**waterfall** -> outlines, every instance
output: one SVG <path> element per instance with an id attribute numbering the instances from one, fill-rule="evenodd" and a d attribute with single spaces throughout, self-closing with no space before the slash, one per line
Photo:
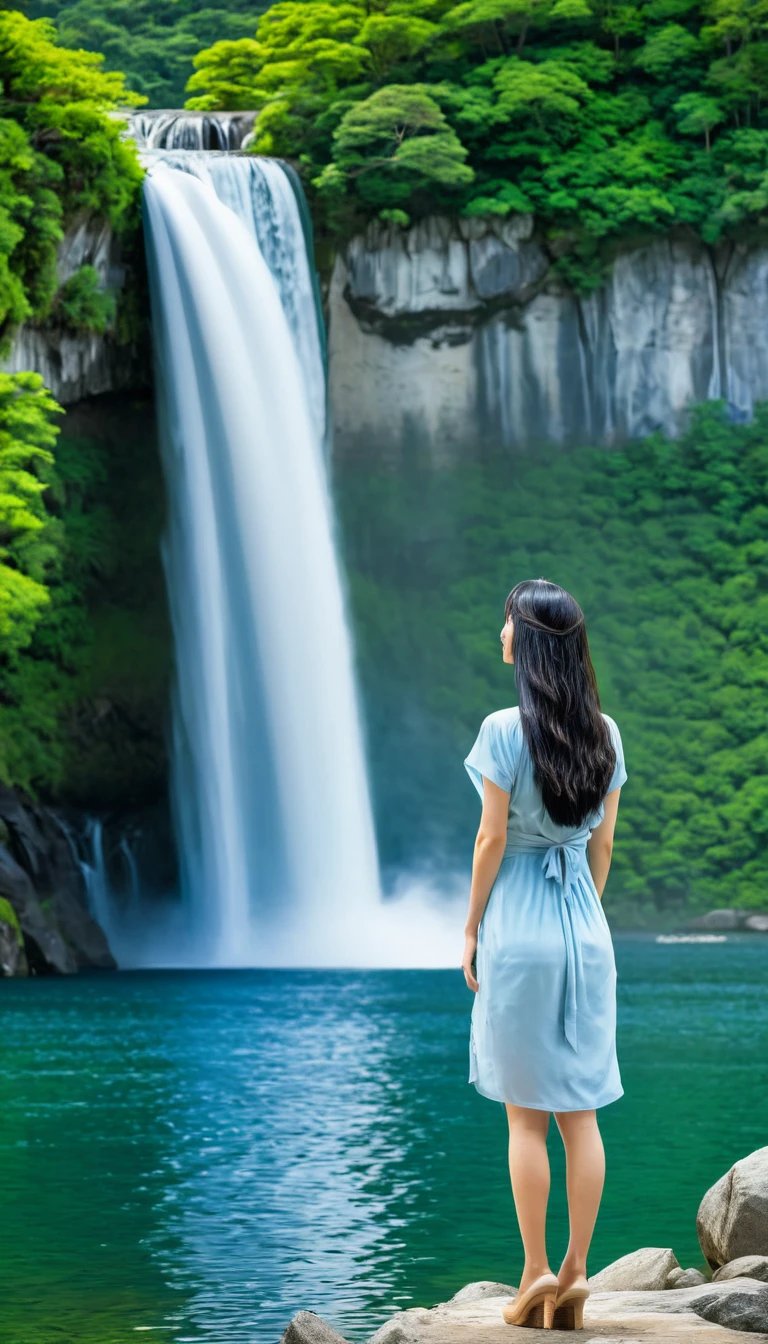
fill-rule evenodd
<path id="1" fill-rule="evenodd" d="M 243 148 L 252 132 L 255 119 L 255 112 L 216 113 L 212 114 L 182 110 L 150 110 L 131 114 L 127 119 L 129 136 L 139 147 L 152 149 L 205 150 L 235 151 Z"/>
<path id="2" fill-rule="evenodd" d="M 325 383 L 313 284 L 295 192 L 280 164 L 253 157 L 171 152 L 149 155 L 144 202 L 161 438 L 169 511 L 164 557 L 177 656 L 172 752 L 172 787 L 185 907 L 191 938 L 189 958 L 199 965 L 332 964 L 351 959 L 349 943 L 379 903 L 379 878 L 348 622 L 335 545 L 335 527 L 324 454 Z"/>

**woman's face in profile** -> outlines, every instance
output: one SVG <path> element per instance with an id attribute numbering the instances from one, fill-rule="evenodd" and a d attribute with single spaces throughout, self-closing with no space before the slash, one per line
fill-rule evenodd
<path id="1" fill-rule="evenodd" d="M 512 664 L 514 660 L 512 653 L 513 633 L 513 622 L 510 616 L 508 616 L 500 633 L 500 638 L 502 646 L 503 662 Z"/>

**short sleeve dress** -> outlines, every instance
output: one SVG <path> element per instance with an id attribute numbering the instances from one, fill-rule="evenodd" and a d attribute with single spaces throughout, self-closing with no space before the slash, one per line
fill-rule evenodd
<path id="1" fill-rule="evenodd" d="M 478 931 L 477 966 L 478 991 L 474 996 L 470 1028 L 470 1083 L 491 1100 L 554 1112 L 596 1109 L 617 1099 L 623 1094 L 616 1053 L 616 966 L 608 924 L 589 869 L 586 846 L 591 833 L 604 815 L 604 803 L 577 830 L 557 826 L 546 812 L 516 707 L 488 714 L 464 764 L 482 799 L 484 776 L 510 794 L 506 849 Z M 614 721 L 605 714 L 616 755 L 616 766 L 606 794 L 621 786 L 627 779 L 620 733 Z"/>

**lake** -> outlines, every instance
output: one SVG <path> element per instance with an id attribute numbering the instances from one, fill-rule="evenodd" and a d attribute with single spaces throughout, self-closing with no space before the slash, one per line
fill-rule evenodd
<path id="1" fill-rule="evenodd" d="M 143 972 L 75 978 L 0 982 L 3 1017 L 0 1119 L 3 1344 L 121 1344 L 142 1337 L 216 1344 L 275 1344 L 293 1312 L 316 1310 L 352 1340 L 362 1341 L 398 1308 L 443 1300 L 471 1279 L 487 1278 L 514 1284 L 522 1262 L 506 1169 L 506 1123 L 503 1107 L 478 1096 L 467 1083 L 470 994 L 459 970 L 433 971 L 338 971 Z M 700 1197 L 733 1161 L 768 1142 L 768 939 L 729 938 L 724 944 L 658 945 L 650 938 L 616 937 L 619 978 L 619 1055 L 626 1096 L 601 1112 L 609 1176 L 590 1269 L 643 1245 L 672 1246 L 683 1264 L 701 1264 L 694 1223 Z M 562 1155 L 553 1125 L 554 1186 L 550 1210 L 550 1246 L 555 1269 L 567 1241 Z"/>

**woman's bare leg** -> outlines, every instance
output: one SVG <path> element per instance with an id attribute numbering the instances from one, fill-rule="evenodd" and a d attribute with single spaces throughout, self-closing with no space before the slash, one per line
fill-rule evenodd
<path id="1" fill-rule="evenodd" d="M 567 1287 L 580 1277 L 586 1277 L 587 1257 L 602 1195 L 605 1172 L 605 1156 L 595 1110 L 555 1114 L 555 1118 L 563 1140 L 566 1156 L 566 1178 L 570 1231 L 569 1246 L 558 1276 L 561 1289 Z"/>
<path id="2" fill-rule="evenodd" d="M 509 1132 L 509 1169 L 517 1217 L 525 1253 L 525 1265 L 519 1288 L 522 1293 L 542 1274 L 549 1271 L 545 1240 L 546 1211 L 550 1187 L 550 1171 L 546 1142 L 550 1113 L 506 1104 Z"/>

